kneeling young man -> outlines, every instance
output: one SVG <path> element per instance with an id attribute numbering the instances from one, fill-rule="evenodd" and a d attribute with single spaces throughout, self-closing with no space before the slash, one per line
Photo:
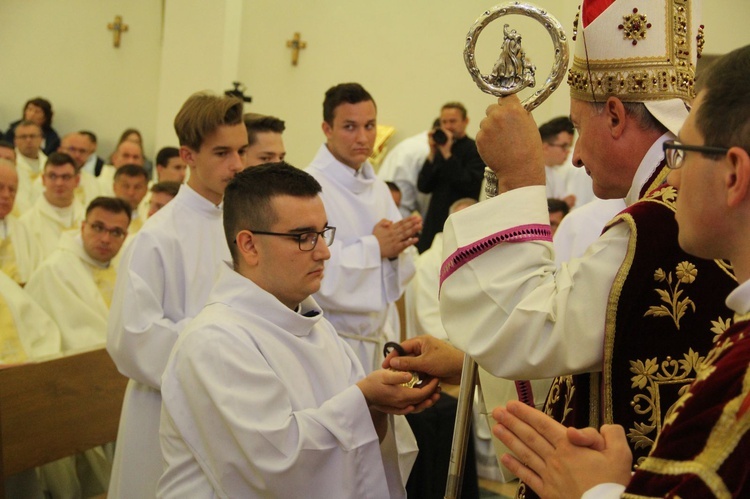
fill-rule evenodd
<path id="1" fill-rule="evenodd" d="M 163 400 L 160 439 L 167 468 L 159 483 L 159 497 L 375 497 L 405 497 L 396 449 L 406 442 L 399 434 L 398 446 L 393 432 L 404 422 L 387 414 L 404 414 L 429 407 L 438 399 L 436 379 L 417 389 L 400 386 L 411 379 L 410 373 L 379 370 L 365 377 L 359 359 L 328 322 L 311 295 L 319 289 L 336 230 L 329 226 L 317 181 L 308 174 L 282 162 L 250 168 L 238 174 L 226 188 L 224 200 L 224 227 L 234 266 L 224 266 L 204 308 L 180 336 L 162 378 Z"/>

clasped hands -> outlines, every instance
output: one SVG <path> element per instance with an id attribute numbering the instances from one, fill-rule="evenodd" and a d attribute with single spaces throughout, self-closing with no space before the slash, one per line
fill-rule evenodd
<path id="1" fill-rule="evenodd" d="M 418 240 L 418 235 L 422 229 L 422 218 L 418 215 L 412 215 L 401 220 L 395 222 L 385 219 L 380 220 L 373 229 L 372 233 L 378 241 L 382 258 L 394 259 L 408 247 L 414 245 Z"/>

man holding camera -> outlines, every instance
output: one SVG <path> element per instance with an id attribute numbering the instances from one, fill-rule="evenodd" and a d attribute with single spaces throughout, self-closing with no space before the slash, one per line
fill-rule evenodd
<path id="1" fill-rule="evenodd" d="M 417 186 L 420 192 L 433 194 L 424 220 L 422 233 L 416 246 L 420 253 L 430 248 L 434 235 L 443 231 L 443 226 L 452 203 L 459 199 L 467 197 L 478 199 L 483 178 L 484 164 L 477 151 L 475 141 L 466 135 L 466 128 L 469 122 L 466 109 L 460 102 L 448 102 L 441 108 L 440 125 L 428 133 L 430 151 L 419 174 Z"/>

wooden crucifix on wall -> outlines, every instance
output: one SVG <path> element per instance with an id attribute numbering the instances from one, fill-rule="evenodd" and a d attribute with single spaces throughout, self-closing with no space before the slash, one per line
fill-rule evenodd
<path id="1" fill-rule="evenodd" d="M 113 23 L 108 23 L 107 28 L 113 32 L 113 44 L 115 48 L 119 48 L 121 40 L 121 34 L 128 31 L 129 26 L 124 23 L 121 15 L 116 15 Z"/>
<path id="2" fill-rule="evenodd" d="M 299 32 L 295 32 L 293 39 L 286 42 L 287 47 L 292 48 L 292 65 L 296 66 L 298 63 L 299 53 L 301 49 L 305 49 L 307 44 L 303 41 L 301 41 L 301 36 Z"/>

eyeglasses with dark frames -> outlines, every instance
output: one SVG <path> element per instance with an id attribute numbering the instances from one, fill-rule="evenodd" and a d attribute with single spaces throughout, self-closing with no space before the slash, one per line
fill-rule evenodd
<path id="1" fill-rule="evenodd" d="M 698 152 L 710 157 L 718 158 L 726 154 L 729 150 L 728 148 L 709 146 L 696 146 L 686 145 L 676 140 L 668 140 L 663 143 L 663 152 L 664 150 L 667 166 L 671 169 L 677 169 L 682 167 L 683 165 L 686 152 Z"/>
<path id="2" fill-rule="evenodd" d="M 328 247 L 333 243 L 335 237 L 336 227 L 328 226 L 321 231 L 312 231 L 296 233 L 283 233 L 260 231 L 249 229 L 248 230 L 254 234 L 287 237 L 297 239 L 299 248 L 302 251 L 310 251 L 314 250 L 320 237 L 322 237 Z"/>
<path id="3" fill-rule="evenodd" d="M 87 225 L 97 234 L 104 235 L 102 234 L 108 233 L 112 237 L 116 239 L 124 239 L 127 235 L 127 231 L 120 228 L 108 228 L 103 224 L 98 222 L 90 223 L 86 221 L 85 224 Z"/>

